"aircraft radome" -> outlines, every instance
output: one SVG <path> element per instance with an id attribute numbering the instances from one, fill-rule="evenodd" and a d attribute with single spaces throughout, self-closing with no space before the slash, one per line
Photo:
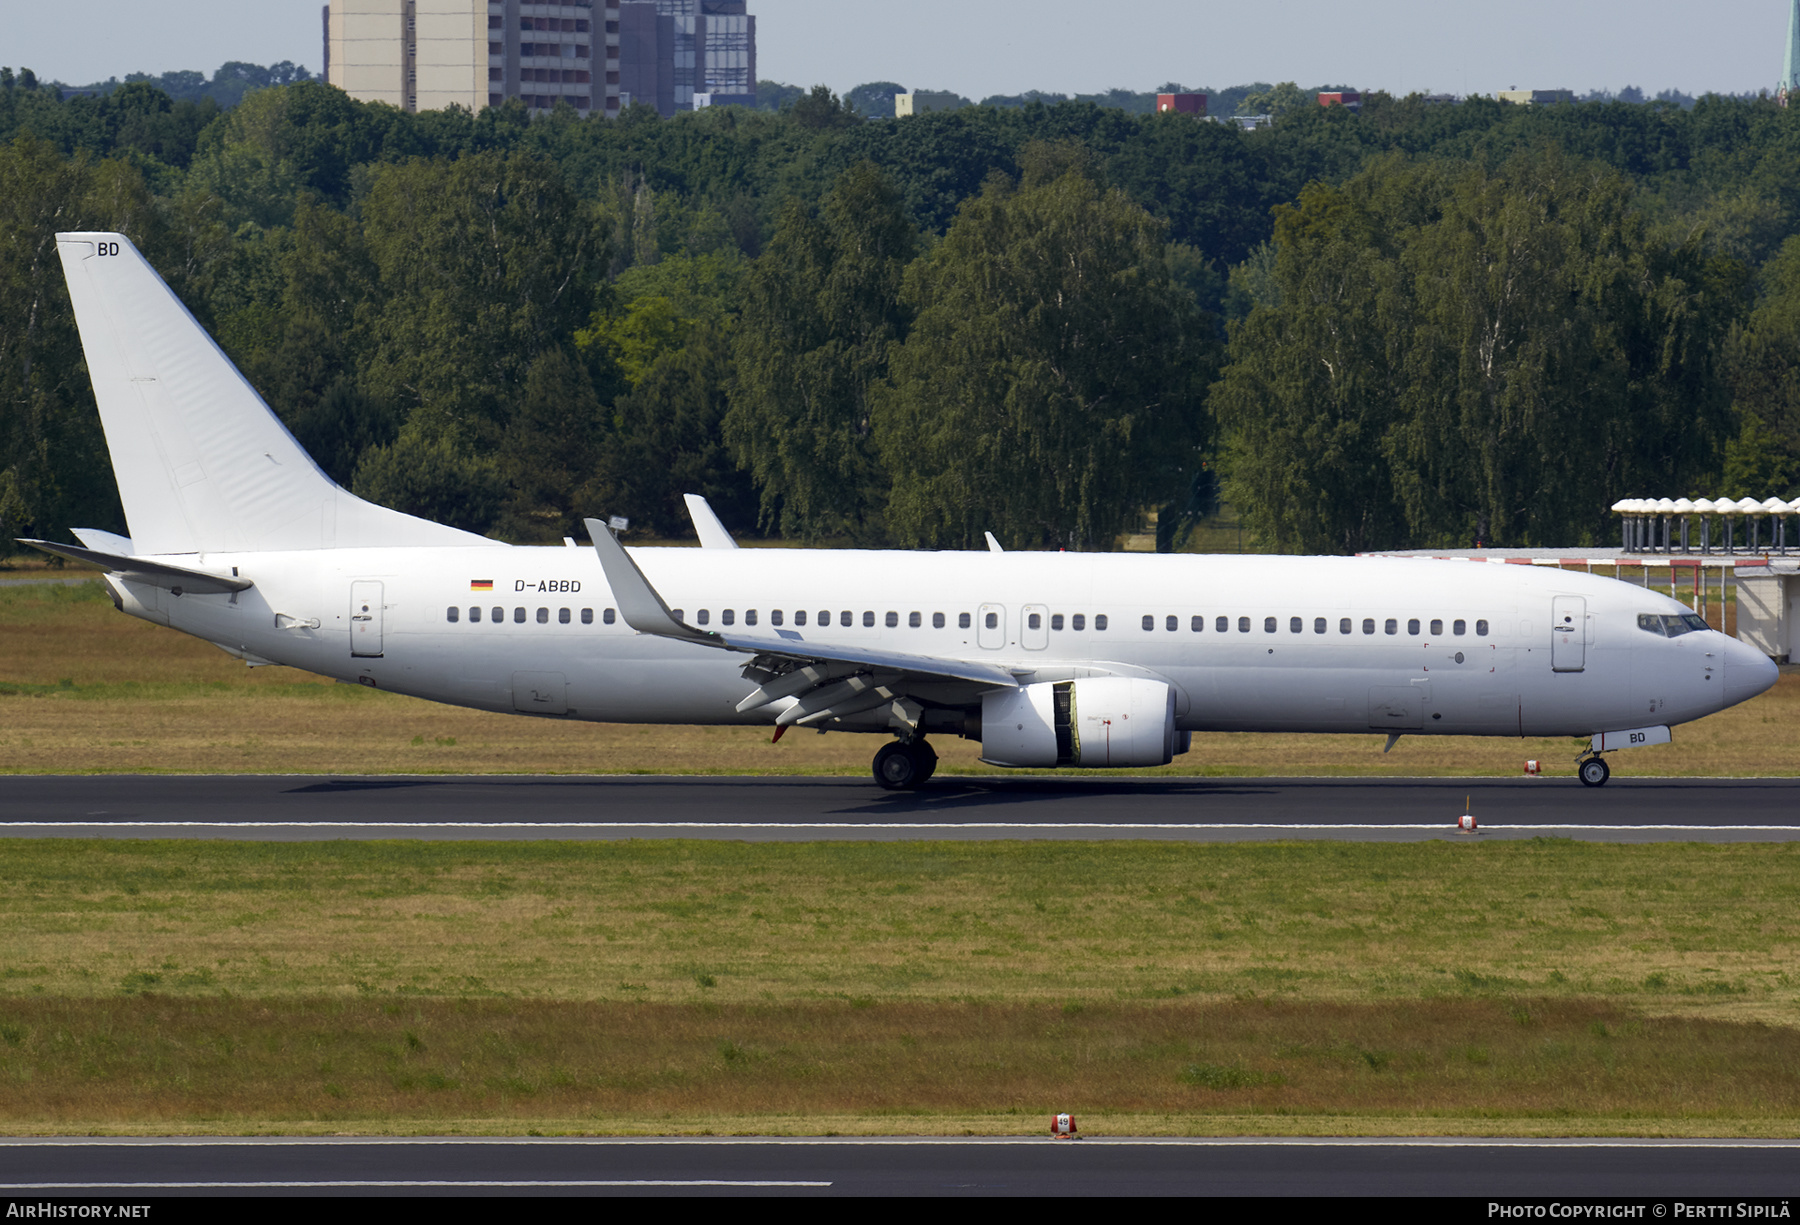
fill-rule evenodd
<path id="1" fill-rule="evenodd" d="M 51 552 L 100 564 L 120 610 L 207 640 L 252 664 L 276 663 L 444 703 L 559 719 L 816 728 L 884 736 L 873 771 L 885 788 L 915 788 L 933 773 L 932 734 L 979 739 L 984 760 L 1007 767 L 1143 767 L 1169 763 L 1196 731 L 1347 732 L 1435 735 L 1592 736 L 1578 769 L 1584 784 L 1604 784 L 1612 749 L 1668 742 L 1670 727 L 1745 701 L 1775 683 L 1775 664 L 1665 597 L 1622 582 L 1555 570 L 1403 559 L 1054 553 L 738 550 L 700 499 L 690 500 L 704 548 L 623 548 L 603 521 L 587 520 L 593 547 L 515 547 L 364 502 L 327 479 L 127 239 L 116 233 L 60 233 L 57 240 L 131 536 L 78 530 L 84 548 L 31 541 Z"/>

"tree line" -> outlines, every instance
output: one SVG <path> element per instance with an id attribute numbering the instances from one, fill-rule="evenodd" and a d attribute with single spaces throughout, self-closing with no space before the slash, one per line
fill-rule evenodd
<path id="1" fill-rule="evenodd" d="M 1297 107 L 1263 131 L 1065 101 L 876 120 L 819 87 L 775 113 L 725 108 L 664 119 L 641 107 L 612 122 L 505 107 L 408 115 L 310 81 L 255 90 L 234 108 L 174 99 L 143 81 L 68 101 L 6 73 L 0 89 L 0 539 L 123 525 L 53 244 L 59 228 L 127 232 L 328 473 L 366 498 L 512 540 L 553 542 L 590 513 L 626 514 L 648 535 L 686 534 L 682 492 L 704 492 L 736 532 L 907 547 L 974 547 L 990 529 L 1011 547 L 1109 548 L 1152 509 L 1169 548 L 1221 487 L 1270 547 L 1323 552 L 1410 545 L 1583 543 L 1606 538 L 1609 502 L 1627 494 L 1785 495 L 1799 480 L 1800 187 L 1792 179 L 1800 119 L 1764 100 L 1518 107 L 1368 96 L 1361 114 Z"/>

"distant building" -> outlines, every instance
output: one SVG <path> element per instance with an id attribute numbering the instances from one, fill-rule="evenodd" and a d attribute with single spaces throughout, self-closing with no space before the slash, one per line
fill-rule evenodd
<path id="1" fill-rule="evenodd" d="M 1517 105 L 1543 105 L 1563 103 L 1572 103 L 1575 99 L 1573 92 L 1569 90 L 1514 90 L 1500 91 L 1498 96 L 1501 101 Z"/>
<path id="2" fill-rule="evenodd" d="M 1360 91 L 1342 91 L 1320 92 L 1317 96 L 1321 108 L 1327 108 L 1334 105 L 1341 105 L 1353 111 L 1360 111 L 1361 100 Z"/>
<path id="3" fill-rule="evenodd" d="M 1243 130 L 1248 131 L 1271 127 L 1273 123 L 1273 116 L 1266 114 L 1261 115 L 1236 115 L 1228 117 L 1226 121 L 1231 123 Z"/>
<path id="4" fill-rule="evenodd" d="M 622 87 L 632 101 L 654 104 L 664 116 L 706 105 L 756 104 L 755 17 L 747 12 L 746 0 L 624 0 L 621 9 L 622 38 L 621 53 Z"/>
<path id="5" fill-rule="evenodd" d="M 970 105 L 968 100 L 953 92 L 943 91 L 917 91 L 894 95 L 895 114 L 897 118 L 924 114 L 929 112 L 959 109 Z"/>
<path id="6" fill-rule="evenodd" d="M 1787 44 L 1782 75 L 1777 91 L 1777 101 L 1784 107 L 1788 105 L 1789 98 L 1800 89 L 1800 0 L 1793 0 L 1791 7 Z"/>
<path id="7" fill-rule="evenodd" d="M 563 101 L 582 114 L 616 115 L 619 104 L 619 0 L 569 0 L 565 3 L 525 3 L 520 0 L 331 0 L 324 10 L 327 81 L 360 100 L 386 102 L 410 113 L 458 105 L 475 112 L 517 98 L 533 110 L 546 111 Z"/>
<path id="8" fill-rule="evenodd" d="M 664 118 L 675 114 L 674 16 L 660 12 L 656 0 L 624 0 L 620 7 L 620 106 L 638 104 L 654 106 Z"/>
<path id="9" fill-rule="evenodd" d="M 1207 116 L 1208 95 L 1204 93 L 1159 93 L 1156 97 L 1156 112 L 1164 113 L 1190 114 L 1200 116 Z"/>

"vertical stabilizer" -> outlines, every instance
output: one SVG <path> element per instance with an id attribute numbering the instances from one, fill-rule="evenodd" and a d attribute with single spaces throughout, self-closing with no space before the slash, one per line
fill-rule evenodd
<path id="1" fill-rule="evenodd" d="M 58 233 L 58 247 L 133 543 L 138 555 L 390 546 L 462 546 L 497 542 L 365 502 L 337 486 L 322 472 L 127 238 L 118 233 Z"/>

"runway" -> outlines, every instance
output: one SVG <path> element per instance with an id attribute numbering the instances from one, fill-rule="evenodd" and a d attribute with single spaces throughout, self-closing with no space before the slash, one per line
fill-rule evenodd
<path id="1" fill-rule="evenodd" d="M 0 1197 L 24 1201 L 64 1195 L 123 1201 L 179 1195 L 915 1195 L 1203 1195 L 1552 1197 L 1708 1197 L 1739 1201 L 1792 1194 L 1800 1182 L 1800 1143 L 1789 1141 L 1541 1140 L 1442 1139 L 1416 1140 L 1093 1139 L 1060 1143 L 1045 1136 L 1010 1139 L 336 1139 L 114 1140 L 86 1138 L 0 1141 Z"/>
<path id="2" fill-rule="evenodd" d="M 1462 812 L 1476 816 L 1479 839 L 1558 837 L 1621 842 L 1800 841 L 1800 779 L 1628 779 L 1590 790 L 1567 778 L 1473 779 L 1328 779 L 983 777 L 938 779 L 917 793 L 889 793 L 862 779 L 834 778 L 591 776 L 114 776 L 0 776 L 0 836 L 227 838 L 276 841 L 396 838 L 481 840 L 687 838 L 763 841 L 861 840 L 1130 839 L 1209 841 L 1288 839 L 1387 841 L 1470 838 L 1455 828 Z"/>

